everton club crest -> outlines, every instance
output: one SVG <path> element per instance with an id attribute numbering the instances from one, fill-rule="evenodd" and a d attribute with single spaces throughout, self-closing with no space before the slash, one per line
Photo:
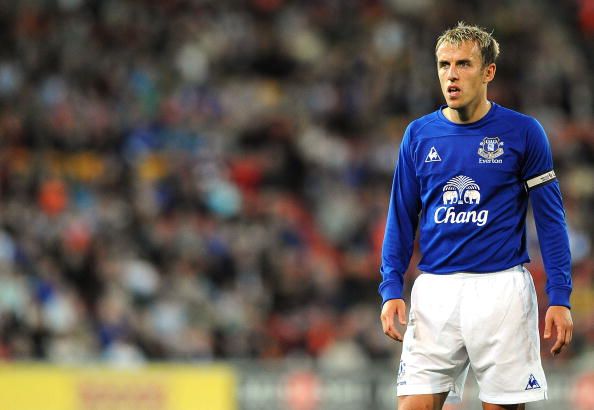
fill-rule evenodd
<path id="1" fill-rule="evenodd" d="M 478 150 L 478 154 L 483 158 L 479 158 L 479 163 L 502 163 L 502 159 L 496 159 L 504 153 L 503 147 L 504 143 L 499 137 L 485 137 L 480 144 L 480 148 Z"/>

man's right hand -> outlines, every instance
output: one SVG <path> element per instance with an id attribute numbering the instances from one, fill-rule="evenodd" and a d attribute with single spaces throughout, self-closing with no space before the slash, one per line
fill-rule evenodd
<path id="1" fill-rule="evenodd" d="M 403 338 L 402 334 L 398 330 L 395 325 L 395 318 L 397 315 L 400 325 L 406 325 L 406 305 L 403 299 L 392 299 L 385 302 L 382 308 L 381 316 L 380 316 L 384 333 L 391 338 L 402 343 Z"/>

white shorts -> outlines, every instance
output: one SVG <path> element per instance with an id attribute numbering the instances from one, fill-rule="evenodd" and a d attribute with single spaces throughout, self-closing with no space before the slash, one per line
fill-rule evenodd
<path id="1" fill-rule="evenodd" d="M 397 383 L 397 396 L 449 392 L 447 402 L 457 402 L 461 400 L 468 369 L 471 365 L 480 389 L 479 399 L 485 402 L 499 404 L 512 404 L 547 399 L 547 384 L 541 363 L 538 327 L 538 309 L 535 289 L 530 273 L 520 265 L 504 271 L 491 273 L 460 273 L 441 275 L 423 273 L 416 279 L 412 291 L 409 323 L 405 333 Z"/>

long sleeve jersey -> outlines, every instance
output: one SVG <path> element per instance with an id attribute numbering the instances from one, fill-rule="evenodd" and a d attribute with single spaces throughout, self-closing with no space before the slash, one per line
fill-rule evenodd
<path id="1" fill-rule="evenodd" d="M 492 103 L 490 111 L 477 122 L 466 124 L 453 123 L 445 117 L 440 109 L 414 121 L 407 127 L 401 144 L 394 175 L 382 252 L 381 268 L 382 280 L 379 289 L 383 301 L 402 297 L 403 277 L 411 259 L 416 229 L 420 225 L 420 248 L 422 256 L 418 267 L 421 271 L 437 274 L 460 272 L 482 273 L 499 271 L 530 261 L 526 245 L 526 217 L 529 198 L 532 206 L 547 278 L 546 289 L 550 304 L 570 307 L 569 300 L 572 287 L 569 244 L 560 188 L 554 172 L 551 150 L 544 130 L 535 119 Z"/>

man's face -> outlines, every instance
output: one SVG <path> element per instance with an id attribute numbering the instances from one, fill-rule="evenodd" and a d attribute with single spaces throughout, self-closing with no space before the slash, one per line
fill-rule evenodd
<path id="1" fill-rule="evenodd" d="M 486 90 L 488 82 L 493 79 L 496 65 L 492 64 L 487 67 L 483 67 L 480 50 L 477 44 L 473 42 L 466 41 L 458 46 L 444 42 L 436 51 L 438 74 L 441 88 L 447 104 L 450 109 L 462 110 L 471 105 L 478 104 L 481 100 L 486 99 Z"/>

